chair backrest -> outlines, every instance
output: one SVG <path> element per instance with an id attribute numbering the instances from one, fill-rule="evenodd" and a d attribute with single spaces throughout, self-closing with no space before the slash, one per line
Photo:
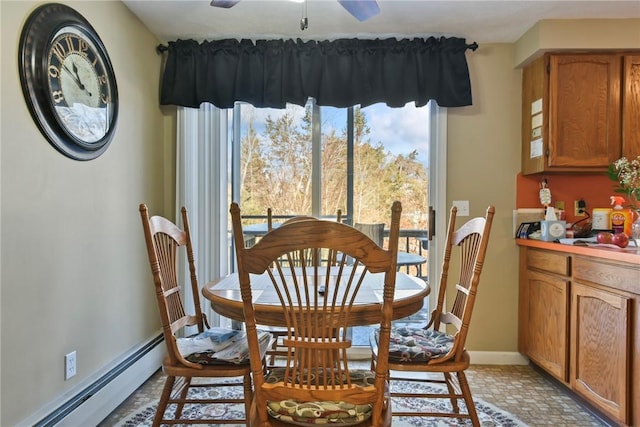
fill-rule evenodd
<path id="1" fill-rule="evenodd" d="M 166 218 L 159 216 L 149 216 L 146 204 L 141 204 L 139 209 L 141 216 L 155 290 L 157 303 L 161 320 L 164 337 L 168 352 L 168 356 L 172 364 L 180 363 L 189 367 L 200 368 L 198 364 L 187 361 L 179 352 L 176 339 L 180 331 L 188 326 L 196 326 L 200 332 L 209 327 L 205 316 L 200 310 L 199 291 L 186 207 L 182 207 L 183 230 Z M 181 287 L 178 276 L 178 256 L 180 251 L 186 251 L 190 274 L 190 287 L 185 287 L 184 292 L 191 292 L 194 303 L 194 309 L 193 314 L 188 314 L 185 310 L 181 295 Z"/>
<path id="2" fill-rule="evenodd" d="M 430 362 L 439 363 L 454 358 L 458 360 L 463 356 L 466 340 L 489 239 L 495 209 L 492 205 L 486 209 L 485 217 L 477 217 L 468 221 L 456 230 L 455 228 L 457 209 L 454 205 L 450 211 L 449 223 L 446 237 L 442 270 L 439 283 L 438 300 L 437 305 L 432 313 L 429 325 L 438 331 L 443 324 L 455 328 L 455 339 L 451 351 L 443 357 L 434 359 Z M 460 269 L 458 275 L 449 277 L 449 268 L 452 255 L 455 249 L 458 253 Z M 451 287 L 455 287 L 455 297 L 451 299 L 454 293 Z M 448 298 L 450 303 L 445 307 Z"/>
<path id="3" fill-rule="evenodd" d="M 298 251 L 296 257 L 291 259 L 299 265 L 302 259 L 306 259 L 307 264 L 310 266 L 314 259 L 313 256 L 313 252 L 307 249 Z M 301 215 L 292 217 L 283 222 L 282 225 L 284 225 L 303 220 L 310 219 L 315 219 L 314 217 L 305 215 Z M 272 209 L 268 207 L 267 214 L 267 218 L 268 232 L 272 231 L 273 227 L 272 222 Z M 342 221 L 342 212 L 339 208 L 337 211 L 336 222 L 341 223 Z M 331 255 L 330 261 L 334 266 L 336 262 L 336 254 L 335 252 L 329 255 Z M 315 262 L 321 262 L 324 260 L 321 258 L 315 258 Z"/>
<path id="4" fill-rule="evenodd" d="M 401 204 L 396 201 L 392 207 L 389 248 L 384 250 L 355 228 L 342 223 L 311 218 L 304 218 L 284 224 L 268 233 L 251 248 L 244 248 L 240 210 L 236 202 L 231 205 L 231 212 L 239 276 L 255 391 L 255 401 L 262 421 L 267 419 L 267 402 L 295 399 L 300 402 L 323 401 L 341 401 L 357 404 L 373 404 L 373 417 L 380 418 L 383 406 L 388 364 L 387 360 L 395 283 Z M 351 344 L 346 329 L 353 324 L 352 313 L 357 312 L 354 302 L 360 292 L 366 289 L 365 280 L 384 280 L 380 325 L 380 362 L 376 367 L 374 386 L 363 388 L 351 382 L 347 353 Z M 287 352 L 283 377 L 274 382 L 266 382 L 259 354 L 253 296 L 254 286 L 269 292 L 274 302 L 273 310 L 282 313 L 282 322 L 287 332 L 284 342 Z M 332 254 L 336 254 L 336 264 L 315 262 L 292 262 L 300 251 L 312 251 L 314 259 L 332 259 Z M 347 258 L 355 259 L 355 265 L 346 264 Z"/>
<path id="5" fill-rule="evenodd" d="M 268 208 L 267 211 L 267 230 L 270 231 L 273 229 L 273 219 L 272 208 Z M 292 222 L 305 218 L 314 218 L 310 216 L 306 216 L 302 215 L 304 216 L 298 216 L 291 218 L 284 222 L 285 223 Z M 338 208 L 336 215 L 336 222 L 342 222 L 342 210 Z"/>
<path id="6" fill-rule="evenodd" d="M 382 247 L 384 243 L 384 231 L 385 223 L 370 223 L 372 224 L 364 223 L 355 223 L 354 227 L 370 238 L 380 246 Z"/>

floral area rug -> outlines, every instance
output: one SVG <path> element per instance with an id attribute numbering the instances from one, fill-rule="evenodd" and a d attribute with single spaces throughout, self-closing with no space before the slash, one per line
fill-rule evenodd
<path id="1" fill-rule="evenodd" d="M 511 414 L 504 411 L 479 399 L 475 399 L 476 407 L 482 427 L 527 427 L 524 423 Z M 185 407 L 184 414 L 185 418 L 194 419 L 204 417 L 218 419 L 240 418 L 244 416 L 244 405 L 194 405 Z M 471 421 L 464 419 L 442 418 L 402 417 L 393 417 L 393 427 L 424 427 L 471 426 Z M 404 399 L 396 398 L 392 403 L 397 410 L 423 410 L 431 412 L 448 411 L 451 407 L 448 399 Z M 120 427 L 144 427 L 151 426 L 156 410 L 157 404 L 151 404 L 126 418 L 116 425 Z M 238 398 L 242 392 L 241 387 L 230 387 L 225 389 L 215 388 L 204 388 L 193 391 L 194 395 L 199 395 L 217 399 L 223 393 L 230 398 Z M 397 381 L 392 384 L 392 389 L 419 389 L 425 392 L 434 392 L 440 390 L 432 385 L 424 384 L 419 384 Z M 460 402 L 460 408 L 462 412 L 467 412 L 464 403 Z M 173 410 L 170 405 L 168 411 Z"/>

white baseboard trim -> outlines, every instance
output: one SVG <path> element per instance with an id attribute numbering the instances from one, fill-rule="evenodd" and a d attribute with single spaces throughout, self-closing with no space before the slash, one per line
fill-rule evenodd
<path id="1" fill-rule="evenodd" d="M 469 351 L 472 366 L 473 365 L 528 365 L 530 360 L 518 352 L 498 352 L 476 351 Z"/>
<path id="2" fill-rule="evenodd" d="M 61 426 L 75 427 L 80 426 L 97 425 L 138 388 L 155 372 L 161 367 L 162 360 L 166 352 L 162 333 L 128 352 L 120 358 L 94 375 L 88 378 L 77 386 L 18 424 L 20 426 L 33 426 L 38 427 Z"/>

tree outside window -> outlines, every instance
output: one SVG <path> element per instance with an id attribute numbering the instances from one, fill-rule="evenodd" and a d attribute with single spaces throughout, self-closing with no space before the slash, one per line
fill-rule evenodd
<path id="1" fill-rule="evenodd" d="M 426 153 L 417 148 L 401 151 L 397 149 L 398 141 L 374 139 L 383 132 L 373 132 L 384 126 L 390 127 L 383 134 L 401 136 L 391 127 L 403 125 L 393 120 L 370 123 L 369 112 L 376 108 L 376 116 L 394 113 L 395 118 L 405 113 L 401 110 L 378 106 L 365 108 L 353 107 L 352 122 L 347 121 L 347 109 L 317 107 L 311 102 L 304 107 L 290 106 L 283 110 L 257 109 L 245 103 L 241 108 L 240 201 L 244 215 L 265 215 L 268 207 L 277 215 L 314 215 L 314 177 L 320 177 L 319 194 L 319 216 L 335 216 L 338 209 L 348 216 L 349 222 L 373 223 L 388 220 L 390 206 L 395 199 L 403 203 L 402 228 L 425 229 L 428 203 L 428 171 Z M 427 112 L 424 107 L 424 140 L 428 138 Z M 348 177 L 351 169 L 353 176 L 351 190 Z M 314 172 L 314 163 L 320 164 L 320 171 Z M 347 209 L 352 202 L 352 213 Z M 314 117 L 321 117 L 315 124 Z M 353 150 L 349 150 L 351 140 Z"/>

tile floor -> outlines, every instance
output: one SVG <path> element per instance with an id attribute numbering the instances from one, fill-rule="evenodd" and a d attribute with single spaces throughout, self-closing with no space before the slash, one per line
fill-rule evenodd
<path id="1" fill-rule="evenodd" d="M 605 422 L 596 417 L 570 397 L 560 385 L 556 384 L 530 366 L 492 365 L 474 365 L 466 372 L 474 396 L 513 414 L 529 426 L 585 427 L 590 426 L 608 426 Z M 103 427 L 118 426 L 119 421 L 159 398 L 165 375 L 159 370 L 98 426 Z"/>

